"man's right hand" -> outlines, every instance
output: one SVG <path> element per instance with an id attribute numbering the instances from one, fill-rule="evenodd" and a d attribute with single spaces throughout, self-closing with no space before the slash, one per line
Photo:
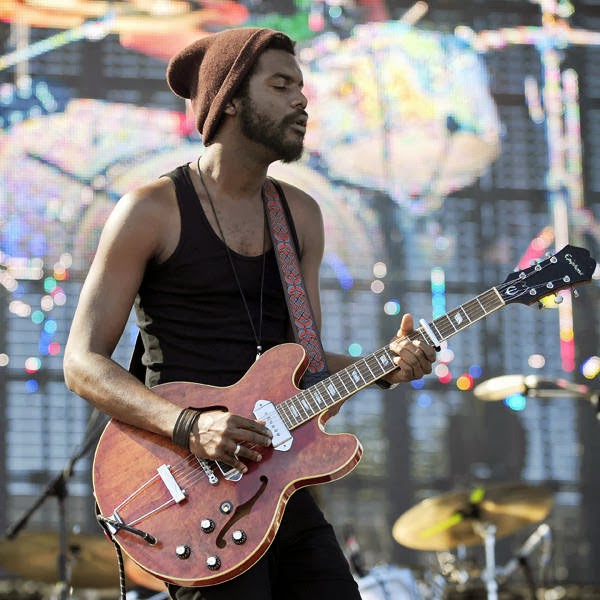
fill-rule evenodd
<path id="1" fill-rule="evenodd" d="M 272 432 L 261 422 L 224 411 L 215 410 L 203 412 L 195 423 L 191 433 L 189 446 L 192 453 L 201 458 L 221 461 L 231 465 L 241 472 L 247 472 L 247 467 L 241 460 L 250 460 L 258 463 L 263 459 L 259 448 L 271 446 Z"/>

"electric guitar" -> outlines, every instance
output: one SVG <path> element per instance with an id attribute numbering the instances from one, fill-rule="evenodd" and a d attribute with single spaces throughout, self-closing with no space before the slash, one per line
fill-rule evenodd
<path id="1" fill-rule="evenodd" d="M 111 419 L 99 440 L 93 464 L 93 482 L 100 520 L 123 551 L 147 572 L 159 579 L 182 586 L 198 587 L 222 583 L 250 569 L 266 552 L 277 532 L 288 498 L 300 487 L 328 482 L 343 477 L 357 465 L 363 452 L 359 441 L 353 434 L 325 434 L 323 413 L 394 370 L 393 354 L 387 345 L 304 391 L 296 387 L 309 362 L 302 346 L 289 343 L 267 350 L 238 383 L 224 388 L 186 382 L 173 382 L 154 386 L 152 391 L 182 407 L 215 407 L 264 421 L 273 433 L 272 447 L 262 449 L 263 461 L 249 464 L 245 475 L 225 463 L 197 458 L 166 438 Z M 408 337 L 434 346 L 510 303 L 533 304 L 548 295 L 590 280 L 597 264 L 586 249 L 567 246 L 558 253 L 529 268 L 511 273 L 504 281 L 428 324 L 424 321 Z"/>

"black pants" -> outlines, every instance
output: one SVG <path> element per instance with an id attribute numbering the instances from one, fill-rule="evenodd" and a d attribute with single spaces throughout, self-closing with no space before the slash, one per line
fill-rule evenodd
<path id="1" fill-rule="evenodd" d="M 307 490 L 300 490 L 293 495 L 288 504 L 278 533 L 268 551 L 253 567 L 233 580 L 215 586 L 200 588 L 184 588 L 169 586 L 170 597 L 177 600 L 330 600 L 337 598 L 345 600 L 361 600 L 357 585 L 351 574 L 347 561 L 337 541 L 332 527 L 326 520 Z"/>

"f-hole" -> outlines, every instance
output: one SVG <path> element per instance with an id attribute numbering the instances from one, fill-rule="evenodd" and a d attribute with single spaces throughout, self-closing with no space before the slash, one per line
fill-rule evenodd
<path id="1" fill-rule="evenodd" d="M 247 501 L 237 507 L 229 520 L 220 531 L 215 543 L 220 548 L 224 548 L 227 543 L 224 538 L 228 531 L 242 518 L 249 514 L 254 504 L 264 492 L 268 483 L 268 478 L 263 475 L 260 478 L 261 484 L 256 493 Z"/>

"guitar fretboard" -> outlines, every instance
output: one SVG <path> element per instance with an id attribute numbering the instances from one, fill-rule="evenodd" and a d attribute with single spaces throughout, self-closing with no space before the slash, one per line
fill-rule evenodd
<path id="1" fill-rule="evenodd" d="M 386 346 L 364 357 L 320 382 L 280 403 L 277 409 L 286 425 L 290 430 L 306 422 L 336 404 L 341 402 L 380 379 L 395 369 L 393 361 L 394 353 Z M 504 306 L 505 302 L 495 286 L 494 287 L 429 323 L 427 328 L 419 327 L 407 336 L 411 341 L 420 340 L 435 347 L 437 342 L 442 342 L 479 320 Z M 435 340 L 429 335 L 428 330 L 435 336 Z"/>

